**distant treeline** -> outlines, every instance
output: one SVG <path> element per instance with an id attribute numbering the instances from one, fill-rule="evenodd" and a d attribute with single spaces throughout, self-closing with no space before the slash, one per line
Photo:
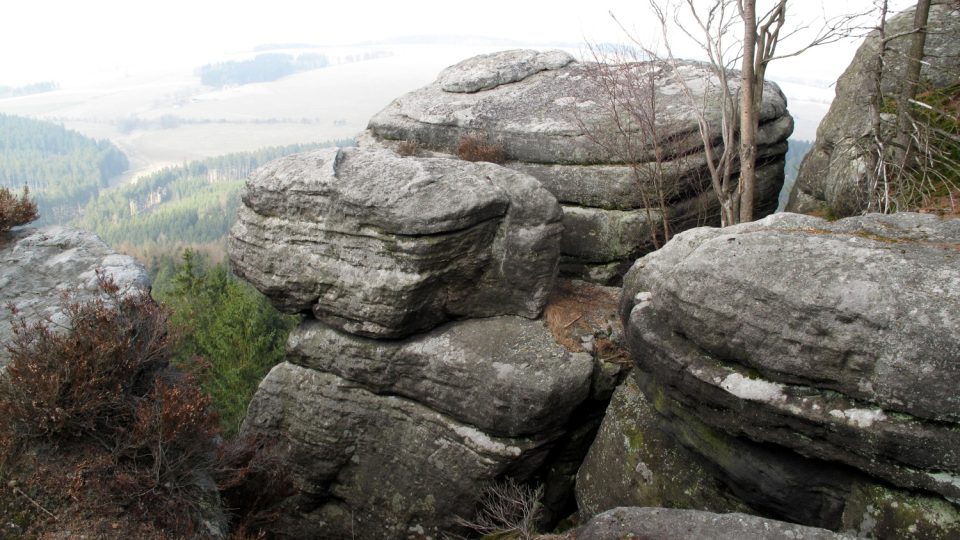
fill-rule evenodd
<path id="1" fill-rule="evenodd" d="M 59 89 L 59 85 L 51 81 L 46 81 L 29 84 L 24 86 L 15 87 L 0 85 L 0 99 L 15 97 L 53 91 Z"/>
<path id="2" fill-rule="evenodd" d="M 0 114 L 0 185 L 18 189 L 24 185 L 30 188 L 36 198 L 41 215 L 39 223 L 64 223 L 75 217 L 79 208 L 96 196 L 101 188 L 108 185 L 109 179 L 128 169 L 128 158 L 108 140 L 95 140 L 53 123 L 22 117 Z"/>
<path id="3" fill-rule="evenodd" d="M 155 118 L 142 118 L 134 114 L 116 121 L 117 130 L 126 134 L 138 130 L 149 130 L 174 129 L 184 125 L 221 124 L 318 124 L 329 121 L 324 119 L 303 117 L 297 118 L 278 118 L 274 117 L 268 118 L 239 119 L 217 118 L 188 118 L 172 115 L 165 115 Z"/>
<path id="4" fill-rule="evenodd" d="M 221 244 L 234 220 L 243 179 L 259 166 L 278 157 L 323 147 L 352 146 L 355 141 L 347 139 L 266 148 L 251 152 L 235 153 L 164 169 L 102 195 L 85 208 L 78 225 L 94 231 L 104 240 L 116 248 L 126 249 L 146 263 L 187 246 Z"/>
<path id="5" fill-rule="evenodd" d="M 274 81 L 294 73 L 326 67 L 329 63 L 325 55 L 314 53 L 304 53 L 295 58 L 291 55 L 280 53 L 260 54 L 251 60 L 225 62 L 205 65 L 200 68 L 200 75 L 202 84 L 216 87 Z"/>

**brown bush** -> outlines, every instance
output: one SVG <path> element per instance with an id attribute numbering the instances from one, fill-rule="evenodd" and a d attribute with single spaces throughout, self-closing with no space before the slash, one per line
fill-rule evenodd
<path id="1" fill-rule="evenodd" d="M 30 199 L 28 187 L 24 187 L 22 194 L 19 198 L 6 188 L 0 187 L 0 233 L 4 233 L 14 226 L 25 224 L 38 218 L 38 210 L 35 202 Z"/>
<path id="2" fill-rule="evenodd" d="M 61 531 L 82 532 L 97 537 L 192 537 L 202 535 L 204 520 L 218 520 L 222 488 L 225 500 L 233 505 L 241 493 L 247 498 L 241 511 L 254 513 L 254 519 L 238 515 L 236 520 L 249 530 L 266 530 L 262 522 L 291 489 L 281 468 L 282 455 L 252 443 L 221 443 L 218 418 L 208 398 L 192 378 L 167 366 L 176 338 L 168 330 L 168 313 L 144 292 L 121 294 L 116 285 L 100 276 L 102 298 L 86 303 L 68 303 L 66 327 L 54 329 L 51 322 L 16 323 L 12 341 L 6 345 L 11 357 L 0 385 L 0 485 L 16 486 L 26 503 L 9 510 L 23 513 L 18 508 L 34 513 L 32 522 L 24 532 L 28 536 L 56 535 Z M 0 522 L 5 522 L 8 511 L 0 506 Z"/>
<path id="3" fill-rule="evenodd" d="M 397 152 L 400 156 L 405 157 L 416 156 L 418 152 L 418 142 L 411 140 L 405 140 L 400 142 L 397 148 Z"/>
<path id="4" fill-rule="evenodd" d="M 167 328 L 167 313 L 144 292 L 121 296 L 116 285 L 101 276 L 100 283 L 104 296 L 87 304 L 71 303 L 66 308 L 68 331 L 57 331 L 47 320 L 31 324 L 22 319 L 13 326 L 14 337 L 7 347 L 11 358 L 0 384 L 0 431 L 18 443 L 31 438 L 70 439 L 92 433 L 111 433 L 132 422 L 138 399 L 150 391 L 150 375 L 164 366 L 173 347 Z"/>
<path id="5" fill-rule="evenodd" d="M 506 155 L 503 146 L 498 143 L 493 143 L 487 142 L 481 135 L 471 134 L 462 136 L 459 140 L 457 146 L 456 153 L 459 158 L 468 161 L 475 162 L 482 161 L 500 164 L 506 163 Z"/>

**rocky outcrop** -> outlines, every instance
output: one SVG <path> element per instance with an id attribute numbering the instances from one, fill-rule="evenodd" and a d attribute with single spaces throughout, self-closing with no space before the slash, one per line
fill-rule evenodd
<path id="1" fill-rule="evenodd" d="M 145 290 L 149 288 L 149 280 L 145 269 L 131 257 L 117 254 L 94 234 L 86 231 L 53 226 L 39 229 L 23 228 L 5 234 L 0 240 L 0 310 L 5 312 L 0 324 L 0 344 L 12 338 L 12 324 L 21 317 L 29 323 L 46 320 L 61 324 L 65 322 L 64 301 L 81 302 L 92 300 L 101 294 L 98 273 L 120 287 L 121 294 L 132 289 Z M 7 350 L 0 345 L 0 365 L 6 362 Z M 15 315 L 8 310 L 10 306 L 16 311 Z"/>
<path id="2" fill-rule="evenodd" d="M 457 530 L 457 517 L 470 518 L 486 486 L 505 477 L 545 484 L 549 521 L 571 512 L 573 477 L 621 371 L 596 354 L 565 348 L 539 316 L 554 292 L 562 227 L 560 209 L 554 197 L 527 174 L 488 163 L 471 163 L 444 157 L 403 157 L 366 138 L 358 148 L 314 152 L 276 160 L 250 176 L 228 245 L 232 267 L 284 310 L 307 314 L 289 338 L 287 361 L 275 367 L 262 382 L 248 410 L 242 430 L 288 441 L 296 484 L 297 526 L 312 538 L 383 538 L 432 537 Z M 613 293 L 602 291 L 608 318 L 617 318 Z M 612 331 L 600 328 L 589 334 L 610 341 Z M 534 58 L 526 69 L 536 70 L 542 61 Z M 508 69 L 495 77 L 514 77 Z M 473 84 L 463 77 L 456 84 Z"/>
<path id="3" fill-rule="evenodd" d="M 960 373 L 960 223 L 918 214 L 870 215 L 832 223 L 808 216 L 778 214 L 757 222 L 721 229 L 699 228 L 680 234 L 661 250 L 638 260 L 625 278 L 622 310 L 630 351 L 640 370 L 634 377 L 646 400 L 635 397 L 614 412 L 623 418 L 604 421 L 625 424 L 638 416 L 637 429 L 649 429 L 700 457 L 711 477 L 703 494 L 678 501 L 693 501 L 695 507 L 724 510 L 725 501 L 712 496 L 717 478 L 730 494 L 756 511 L 799 523 L 886 537 L 920 534 L 940 538 L 960 534 L 960 456 L 960 402 L 956 392 Z M 622 471 L 640 482 L 655 483 L 678 468 L 670 460 L 647 459 L 635 471 Z M 578 494 L 598 500 L 582 472 Z M 607 437 L 606 448 L 592 448 L 591 454 L 617 452 L 615 438 Z M 634 492 L 627 500 L 655 495 Z M 644 456 L 645 447 L 637 443 L 636 456 Z M 605 506 L 618 497 L 606 496 Z"/>
<path id="4" fill-rule="evenodd" d="M 232 269 L 268 296 L 279 309 L 288 312 L 311 311 L 314 317 L 336 328 L 360 335 L 395 338 L 426 330 L 450 319 L 511 314 L 529 317 L 539 316 L 557 274 L 557 248 L 562 230 L 560 210 L 553 196 L 529 176 L 487 163 L 472 163 L 440 158 L 403 158 L 374 144 L 350 149 L 328 149 L 282 158 L 259 169 L 250 176 L 229 242 Z"/>
<path id="5" fill-rule="evenodd" d="M 880 35 L 875 31 L 864 40 L 850 65 L 837 81 L 835 100 L 818 128 L 816 142 L 801 164 L 787 207 L 792 212 L 826 211 L 832 215 L 842 217 L 863 213 L 867 207 L 867 198 L 864 193 L 876 151 L 872 112 L 876 97 L 875 66 Z M 960 13 L 955 2 L 940 1 L 931 6 L 921 79 L 931 88 L 943 88 L 960 83 Z M 899 36 L 890 40 L 884 59 L 881 90 L 885 96 L 894 96 L 899 92 L 906 61 L 915 10 L 909 9 L 889 19 L 886 25 L 886 36 Z"/>
<path id="6" fill-rule="evenodd" d="M 661 216 L 651 179 L 658 152 L 664 177 L 663 190 L 670 218 L 680 228 L 720 222 L 715 197 L 700 197 L 710 187 L 696 117 L 679 81 L 683 81 L 709 105 L 706 114 L 716 132 L 711 134 L 714 140 L 720 140 L 718 97 L 715 78 L 701 63 L 682 63 L 676 68 L 646 62 L 630 65 L 642 87 L 649 76 L 655 90 L 658 138 L 644 136 L 638 123 L 629 121 L 624 130 L 635 147 L 626 155 L 613 123 L 595 64 L 577 62 L 563 52 L 538 53 L 521 49 L 472 58 L 444 70 L 434 83 L 399 98 L 371 119 L 368 130 L 381 141 L 415 141 L 420 149 L 454 153 L 462 136 L 475 136 L 503 149 L 507 167 L 529 174 L 539 180 L 563 204 L 565 232 L 562 248 L 561 272 L 599 282 L 616 282 L 636 256 L 653 250 Z M 760 216 L 773 212 L 783 180 L 783 161 L 787 138 L 794 127 L 783 95 L 773 83 L 764 86 L 759 136 L 756 214 Z"/>
<path id="7" fill-rule="evenodd" d="M 610 540 L 628 538 L 638 538 L 648 540 L 685 540 L 696 538 L 719 540 L 838 540 L 853 538 L 845 535 L 839 535 L 824 529 L 800 526 L 792 524 L 739 513 L 721 514 L 692 510 L 681 510 L 677 509 L 624 507 L 610 510 L 593 518 L 577 532 L 577 540 Z"/>

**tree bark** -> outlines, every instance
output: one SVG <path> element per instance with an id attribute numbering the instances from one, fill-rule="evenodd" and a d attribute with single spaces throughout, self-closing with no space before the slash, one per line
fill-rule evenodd
<path id="1" fill-rule="evenodd" d="M 755 64 L 757 28 L 756 9 L 756 0 L 742 0 L 741 7 L 744 30 L 743 51 L 740 94 L 740 173 L 738 189 L 739 201 L 739 222 L 748 222 L 753 220 L 753 206 L 755 186 L 756 135 L 757 125 L 755 101 L 756 92 Z"/>
<path id="2" fill-rule="evenodd" d="M 914 19 L 914 32 L 911 37 L 910 46 L 897 105 L 897 144 L 898 166 L 902 168 L 908 166 L 913 140 L 911 136 L 912 124 L 910 117 L 911 101 L 915 100 L 919 85 L 927 31 L 927 24 L 931 0 L 920 0 L 917 4 Z"/>

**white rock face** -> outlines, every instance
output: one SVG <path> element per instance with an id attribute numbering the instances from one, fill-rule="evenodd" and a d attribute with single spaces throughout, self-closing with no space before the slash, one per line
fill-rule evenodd
<path id="1" fill-rule="evenodd" d="M 131 257 L 117 254 L 93 233 L 81 230 L 54 226 L 39 229 L 25 228 L 0 236 L 0 314 L 0 344 L 12 338 L 12 324 L 21 317 L 30 322 L 48 319 L 56 323 L 64 323 L 64 301 L 79 302 L 91 300 L 99 296 L 97 271 L 120 287 L 121 292 L 149 289 L 149 278 L 144 268 Z M 0 346 L 0 364 L 6 361 L 6 350 Z M 13 315 L 8 306 L 13 306 L 18 315 Z"/>
<path id="2" fill-rule="evenodd" d="M 470 93 L 520 81 L 538 72 L 562 68 L 575 60 L 567 53 L 560 51 L 539 52 L 531 50 L 514 50 L 478 56 L 452 66 L 442 71 L 437 79 L 443 91 L 459 93 Z"/>

